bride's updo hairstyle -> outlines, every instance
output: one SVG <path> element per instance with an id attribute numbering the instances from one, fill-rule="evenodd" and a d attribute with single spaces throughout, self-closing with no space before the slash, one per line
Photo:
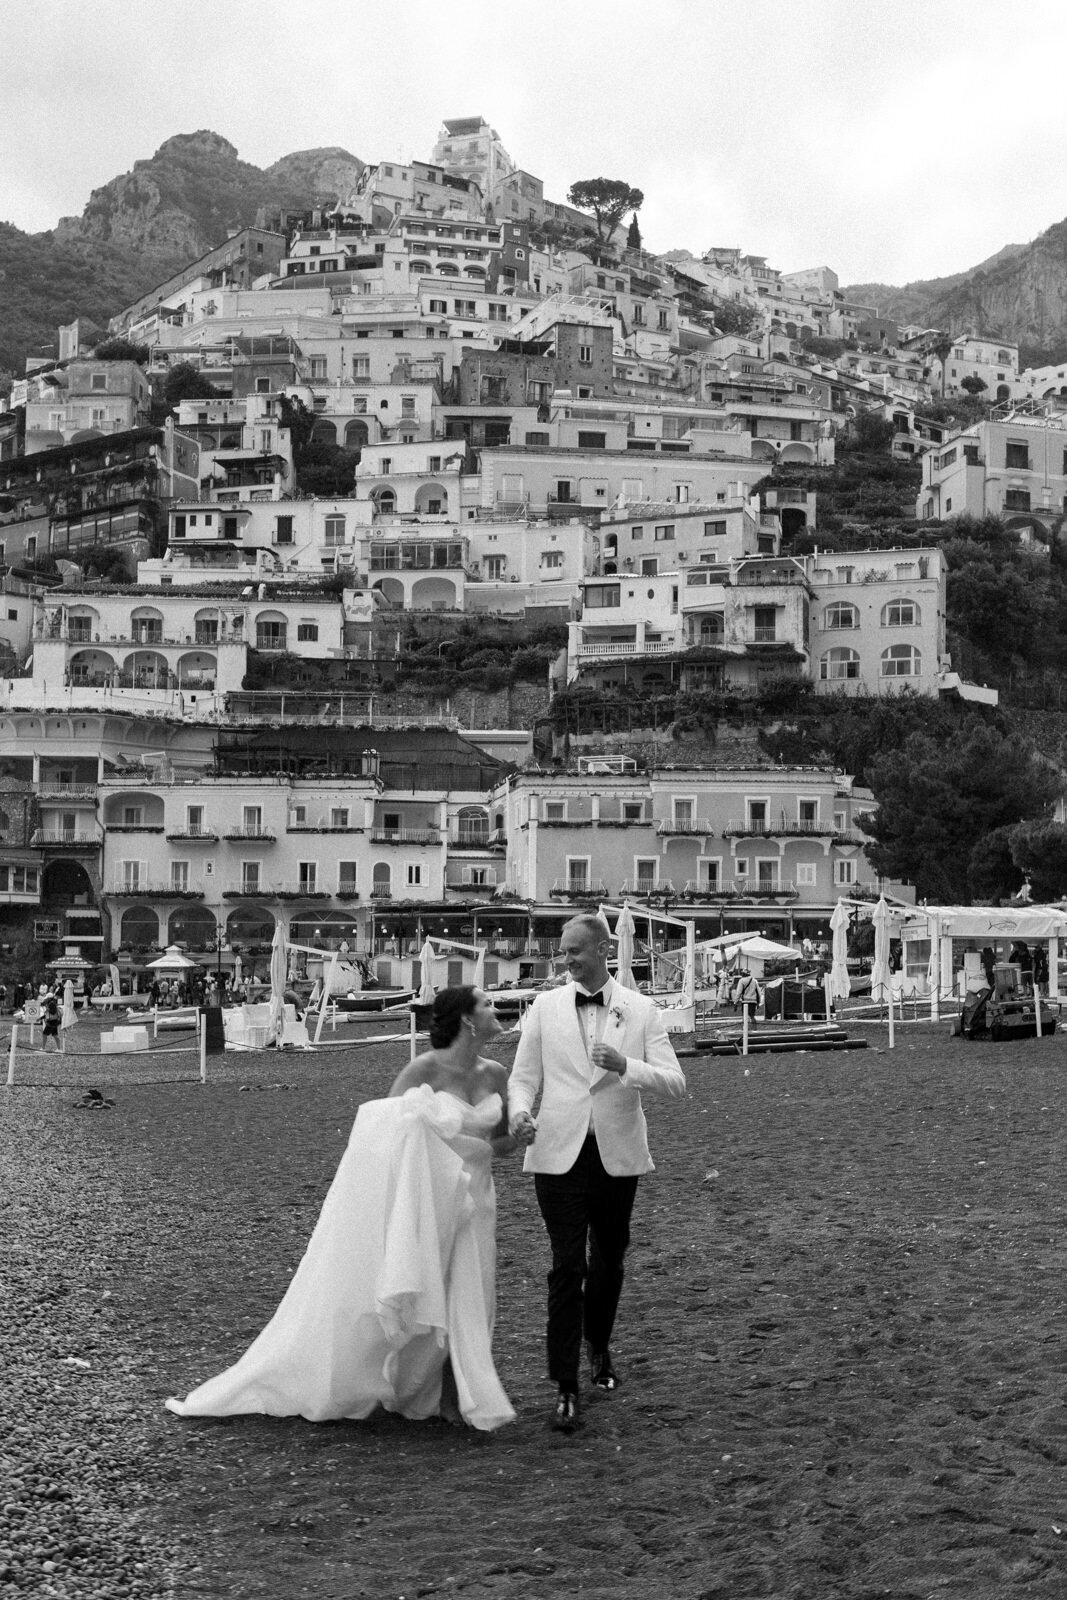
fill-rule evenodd
<path id="1" fill-rule="evenodd" d="M 458 1035 L 464 1019 L 472 1014 L 476 1005 L 477 990 L 474 986 L 465 985 L 446 988 L 436 994 L 432 1007 L 429 1030 L 431 1047 L 435 1049 L 445 1048 L 452 1044 Z"/>

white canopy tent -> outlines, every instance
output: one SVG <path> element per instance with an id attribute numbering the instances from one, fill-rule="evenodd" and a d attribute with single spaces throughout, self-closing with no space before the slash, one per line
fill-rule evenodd
<path id="1" fill-rule="evenodd" d="M 1067 936 L 1067 909 L 1058 905 L 1015 905 L 996 907 L 966 906 L 925 906 L 905 916 L 901 928 L 905 980 L 928 971 L 932 1019 L 940 1016 L 940 1001 L 955 994 L 956 954 L 953 943 L 966 941 L 972 948 L 990 946 L 1005 959 L 1014 943 L 1047 944 L 1049 977 L 1048 998 L 1058 1000 L 1060 942 Z"/>

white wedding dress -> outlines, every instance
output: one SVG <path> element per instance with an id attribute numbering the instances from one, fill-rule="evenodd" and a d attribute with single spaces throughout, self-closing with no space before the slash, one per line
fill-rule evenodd
<path id="1" fill-rule="evenodd" d="M 439 1414 L 444 1360 L 451 1360 L 462 1419 L 472 1427 L 489 1431 L 513 1419 L 514 1412 L 496 1374 L 491 1352 L 495 1304 L 495 1197 L 488 1140 L 503 1111 L 497 1093 L 472 1106 L 450 1093 L 423 1085 L 393 1099 L 368 1102 L 361 1109 L 306 1251 L 273 1318 L 235 1365 L 195 1389 L 185 1400 L 167 1399 L 166 1406 L 180 1416 L 218 1416 L 253 1413 L 321 1420 L 364 1418 L 379 1406 L 414 1420 Z"/>

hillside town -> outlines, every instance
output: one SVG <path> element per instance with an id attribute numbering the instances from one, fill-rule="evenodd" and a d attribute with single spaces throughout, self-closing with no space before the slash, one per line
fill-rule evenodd
<path id="1" fill-rule="evenodd" d="M 991 336 L 899 325 L 844 296 L 829 265 L 786 274 L 735 246 L 655 255 L 641 246 L 638 191 L 591 179 L 589 209 L 550 199 L 481 117 L 446 119 L 428 159 L 374 163 L 335 205 L 242 228 L 114 316 L 106 333 L 72 321 L 14 383 L 0 419 L 0 562 L 7 618 L 0 630 L 0 935 L 6 979 L 44 968 L 138 984 L 151 960 L 174 945 L 219 975 L 264 970 L 276 927 L 296 946 L 347 953 L 369 983 L 415 989 L 426 938 L 453 949 L 447 981 L 468 981 L 480 946 L 486 986 L 543 982 L 564 923 L 577 910 L 624 901 L 671 916 L 662 945 L 748 932 L 818 946 L 838 900 L 915 902 L 913 885 L 878 877 L 867 856 L 874 795 L 850 772 L 784 760 L 738 722 L 688 736 L 682 723 L 649 724 L 647 707 L 719 696 L 753 704 L 777 685 L 803 683 L 817 696 L 913 696 L 995 706 L 998 691 L 968 679 L 946 647 L 946 560 L 939 544 L 820 550 L 820 476 L 865 421 L 887 428 L 892 459 L 922 464 L 913 523 L 995 516 L 1026 541 L 1046 536 L 1067 510 L 1067 368 L 1019 369 L 1018 347 Z M 945 403 L 982 394 L 990 403 L 980 420 L 945 421 Z"/>

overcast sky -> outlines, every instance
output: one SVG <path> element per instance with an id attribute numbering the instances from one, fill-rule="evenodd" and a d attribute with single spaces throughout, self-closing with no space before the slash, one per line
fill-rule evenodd
<path id="1" fill-rule="evenodd" d="M 262 167 L 295 150 L 335 144 L 366 160 L 429 158 L 442 118 L 481 114 L 495 127 L 513 160 L 544 180 L 547 197 L 562 200 L 576 178 L 622 178 L 646 194 L 639 222 L 651 250 L 737 245 L 785 271 L 827 264 L 847 283 L 908 281 L 966 270 L 1009 243 L 1024 243 L 1067 215 L 1067 123 L 1061 94 L 1067 7 L 1063 0 L 634 0 L 443 0 L 168 0 L 6 0 L 4 7 L 0 219 L 38 232 L 83 209 L 93 188 L 128 170 L 173 134 L 209 128 L 229 139 L 244 160 Z"/>

